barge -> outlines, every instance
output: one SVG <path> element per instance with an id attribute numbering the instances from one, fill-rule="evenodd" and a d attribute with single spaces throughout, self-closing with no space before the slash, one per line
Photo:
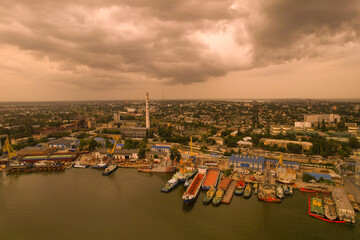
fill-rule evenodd
<path id="1" fill-rule="evenodd" d="M 199 193 L 200 189 L 201 186 L 205 178 L 207 169 L 203 167 L 199 167 L 198 172 L 194 178 L 194 179 L 190 185 L 185 192 L 182 198 L 183 198 L 185 204 L 187 205 L 193 202 L 197 197 Z"/>
<path id="2" fill-rule="evenodd" d="M 220 175 L 220 170 L 216 168 L 208 168 L 206 177 L 203 183 L 201 188 L 204 190 L 208 190 L 213 187 L 216 187 L 218 183 Z"/>

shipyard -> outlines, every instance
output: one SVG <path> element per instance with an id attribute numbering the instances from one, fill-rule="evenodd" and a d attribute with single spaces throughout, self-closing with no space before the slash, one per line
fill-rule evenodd
<path id="1" fill-rule="evenodd" d="M 94 121 L 81 117 L 73 123 L 75 127 L 81 127 L 83 131 L 40 142 L 17 149 L 17 144 L 6 134 L 0 135 L 3 153 L 1 169 L 3 175 L 12 176 L 47 174 L 71 171 L 79 172 L 88 171 L 93 172 L 100 178 L 107 178 L 121 174 L 126 170 L 142 176 L 163 175 L 165 181 L 155 194 L 170 196 L 180 191 L 184 209 L 196 208 L 200 202 L 208 208 L 216 208 L 220 209 L 256 199 L 258 205 L 281 206 L 283 202 L 290 202 L 298 195 L 307 197 L 302 200 L 309 206 L 303 214 L 329 224 L 358 224 L 360 200 L 360 188 L 357 184 L 360 168 L 360 162 L 355 154 L 352 166 L 340 158 L 309 155 L 290 154 L 284 147 L 293 148 L 298 142 L 277 141 L 269 142 L 268 138 L 258 138 L 258 148 L 243 143 L 252 143 L 255 136 L 247 130 L 241 135 L 240 128 L 234 131 L 224 130 L 217 136 L 215 131 L 211 130 L 214 136 L 208 136 L 208 140 L 202 142 L 194 127 L 184 142 L 173 142 L 165 137 L 171 128 L 163 126 L 156 128 L 151 127 L 151 110 L 155 107 L 150 105 L 149 94 L 145 94 L 145 106 L 141 101 L 137 108 L 144 107 L 142 113 L 132 118 L 139 121 L 120 120 L 122 116 L 128 116 L 129 113 L 117 112 L 113 114 L 113 121 L 93 130 L 85 131 Z M 300 141 L 296 151 L 308 151 L 312 149 L 310 141 L 306 144 Z M 266 151 L 271 144 L 280 144 L 278 150 L 284 151 Z M 142 116 L 145 116 L 145 128 L 140 128 Z M 238 147 L 232 147 L 233 137 Z M 225 152 L 221 152 L 222 147 L 228 145 Z M 238 137 L 246 135 L 239 142 Z M 215 145 L 219 148 L 211 150 Z"/>

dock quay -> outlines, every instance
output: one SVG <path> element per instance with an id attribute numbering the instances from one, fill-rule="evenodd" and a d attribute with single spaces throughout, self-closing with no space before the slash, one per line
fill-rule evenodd
<path id="1" fill-rule="evenodd" d="M 236 181 L 231 181 L 231 182 L 228 188 L 225 193 L 223 198 L 221 202 L 223 203 L 230 204 L 231 201 L 234 194 L 236 183 Z"/>
<path id="2" fill-rule="evenodd" d="M 42 172 L 59 171 L 63 171 L 65 170 L 65 166 L 63 165 L 58 165 L 56 166 L 50 166 L 32 167 L 16 167 L 7 169 L 6 172 L 7 174 L 20 173 L 29 173 Z"/>

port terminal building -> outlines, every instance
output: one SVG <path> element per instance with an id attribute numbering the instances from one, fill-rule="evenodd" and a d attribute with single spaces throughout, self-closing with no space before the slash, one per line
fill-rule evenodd
<path id="1" fill-rule="evenodd" d="M 232 154 L 229 160 L 229 169 L 232 164 L 233 166 L 235 171 L 244 169 L 254 171 L 260 171 L 264 169 L 265 167 L 265 163 L 269 161 L 271 167 L 276 167 L 278 160 L 268 159 L 262 156 L 256 156 L 240 154 Z M 295 162 L 283 161 L 283 164 L 286 169 L 290 169 L 299 170 L 301 165 L 297 162 Z"/>

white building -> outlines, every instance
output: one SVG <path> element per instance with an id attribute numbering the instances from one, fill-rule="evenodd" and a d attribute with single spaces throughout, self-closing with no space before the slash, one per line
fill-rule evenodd
<path id="1" fill-rule="evenodd" d="M 307 128 L 311 128 L 312 124 L 309 122 L 295 122 L 295 128 L 299 128 L 303 129 Z"/>
<path id="2" fill-rule="evenodd" d="M 316 124 L 321 123 L 324 121 L 326 123 L 336 123 L 340 122 L 341 119 L 339 115 L 335 114 L 313 114 L 309 115 L 304 115 L 304 122 L 311 122 L 309 123 Z"/>

